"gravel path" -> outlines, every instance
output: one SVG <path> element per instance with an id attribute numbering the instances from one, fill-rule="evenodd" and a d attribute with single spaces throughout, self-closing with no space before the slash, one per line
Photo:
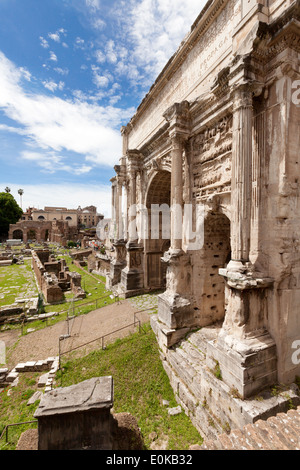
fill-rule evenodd
<path id="1" fill-rule="evenodd" d="M 69 328 L 66 321 L 62 321 L 52 326 L 32 332 L 24 336 L 19 336 L 19 331 L 13 330 L 0 333 L 0 341 L 4 341 L 6 345 L 6 357 L 8 369 L 11 369 L 21 362 L 42 360 L 59 354 L 59 336 L 70 333 L 71 337 L 61 342 L 61 353 L 90 342 L 92 343 L 79 349 L 80 354 L 85 354 L 92 350 L 101 347 L 101 341 L 91 342 L 104 335 L 106 335 L 117 329 L 123 328 L 129 324 L 134 322 L 134 313 L 139 310 L 134 302 L 129 300 L 120 300 L 120 302 L 112 304 L 84 315 L 79 316 L 74 319 L 69 321 Z M 131 331 L 135 331 L 133 327 L 131 329 L 126 328 L 113 335 L 105 338 L 105 343 L 114 339 L 123 337 Z M 143 312 L 136 315 L 138 320 L 144 323 L 149 321 L 151 312 Z"/>

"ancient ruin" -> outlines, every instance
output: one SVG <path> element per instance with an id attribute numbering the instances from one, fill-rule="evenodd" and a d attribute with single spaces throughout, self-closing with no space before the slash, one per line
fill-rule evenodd
<path id="1" fill-rule="evenodd" d="M 32 266 L 40 289 L 46 302 L 51 304 L 64 301 L 64 292 L 70 289 L 76 299 L 81 299 L 87 297 L 81 286 L 81 275 L 76 272 L 70 272 L 64 259 L 57 260 L 55 256 L 51 254 L 49 249 L 38 250 L 32 251 Z"/>
<path id="2" fill-rule="evenodd" d="M 122 128 L 123 151 L 112 182 L 113 232 L 114 251 L 107 280 L 109 286 L 128 296 L 160 288 L 158 315 L 151 319 L 160 346 L 163 362 L 179 400 L 204 435 L 212 432 L 209 421 L 213 417 L 218 424 L 238 427 L 272 413 L 278 404 L 266 400 L 264 409 L 248 405 L 251 398 L 276 382 L 291 384 L 300 373 L 300 362 L 294 354 L 300 339 L 299 189 L 300 43 L 300 1 L 265 0 L 209 0 L 179 48 L 159 76 L 128 125 Z M 200 328 L 190 341 L 185 337 Z"/>
<path id="3" fill-rule="evenodd" d="M 16 223 L 9 226 L 9 239 L 18 239 L 26 243 L 33 241 L 40 243 L 49 241 L 54 243 L 58 243 L 63 246 L 66 246 L 68 241 L 75 241 L 82 240 L 86 234 L 80 229 L 91 229 L 96 227 L 99 222 L 104 216 L 98 213 L 96 206 L 89 206 L 82 209 L 80 206 L 76 209 L 68 209 L 64 207 L 45 207 L 42 211 L 34 208 L 29 208 L 24 213 L 21 220 Z"/>

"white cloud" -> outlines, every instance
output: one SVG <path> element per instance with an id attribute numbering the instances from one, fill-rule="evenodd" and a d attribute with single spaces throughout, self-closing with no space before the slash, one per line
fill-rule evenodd
<path id="1" fill-rule="evenodd" d="M 96 101 L 89 102 L 76 99 L 67 101 L 57 97 L 40 94 L 30 93 L 22 88 L 23 73 L 0 52 L 0 107 L 7 117 L 16 122 L 16 126 L 20 127 L 26 134 L 27 140 L 27 145 L 56 153 L 66 151 L 81 155 L 84 160 L 99 164 L 112 166 L 118 162 L 122 147 L 119 128 L 130 119 L 134 112 L 133 108 L 123 109 L 112 106 L 99 106 Z M 114 96 L 118 87 L 116 84 L 112 90 Z"/>
<path id="2" fill-rule="evenodd" d="M 63 68 L 65 69 L 58 67 L 57 67 L 53 69 L 55 70 L 55 71 L 61 75 L 68 75 L 69 73 L 69 72 L 68 68 Z"/>
<path id="3" fill-rule="evenodd" d="M 102 31 L 106 26 L 106 25 L 105 21 L 100 18 L 94 18 L 92 22 L 92 26 L 96 29 Z"/>
<path id="4" fill-rule="evenodd" d="M 58 33 L 50 33 L 49 32 L 48 37 L 51 39 L 56 42 L 60 42 L 60 37 Z"/>
<path id="5" fill-rule="evenodd" d="M 106 55 L 100 50 L 96 50 L 95 53 L 96 61 L 99 63 L 104 63 L 106 60 Z"/>
<path id="6" fill-rule="evenodd" d="M 55 53 L 52 51 L 50 51 L 50 55 L 49 60 L 57 62 L 55 61 L 57 61 L 57 57 Z"/>
<path id="7" fill-rule="evenodd" d="M 40 43 L 42 47 L 46 49 L 47 48 L 49 48 L 49 45 L 46 39 L 41 36 L 39 37 L 41 38 L 39 38 L 41 42 Z"/>
<path id="8" fill-rule="evenodd" d="M 93 11 L 101 9 L 100 8 L 100 1 L 98 0 L 86 0 L 86 3 L 87 7 L 91 8 Z"/>
<path id="9" fill-rule="evenodd" d="M 67 36 L 66 35 L 67 31 L 63 28 L 59 28 L 55 33 L 48 33 L 48 37 L 55 42 L 60 43 L 61 39 L 61 35 Z"/>
<path id="10" fill-rule="evenodd" d="M 34 162 L 41 167 L 44 172 L 53 174 L 59 171 L 63 171 L 75 175 L 79 175 L 87 173 L 92 170 L 92 166 L 84 164 L 81 165 L 75 164 L 70 165 L 65 162 L 66 158 L 60 155 L 58 155 L 52 152 L 47 152 L 23 151 L 20 157 L 25 160 Z"/>
<path id="11" fill-rule="evenodd" d="M 94 72 L 93 77 L 93 81 L 95 85 L 99 88 L 100 87 L 107 87 L 109 83 L 109 79 L 106 76 L 100 75 L 96 72 Z"/>
<path id="12" fill-rule="evenodd" d="M 124 2 L 120 2 L 116 13 L 120 25 L 119 30 L 120 36 L 122 40 L 118 42 L 127 44 L 127 48 L 131 53 L 126 62 L 122 61 L 117 63 L 118 72 L 127 74 L 129 70 L 133 71 L 137 70 L 140 76 L 139 81 L 140 84 L 147 81 L 147 85 L 152 84 L 154 80 L 177 49 L 205 4 L 207 0 L 201 0 L 197 2 L 193 0 L 132 0 Z M 132 81 L 136 83 L 137 78 L 135 72 Z M 114 47 L 113 52 L 118 51 L 118 48 Z"/>
<path id="13" fill-rule="evenodd" d="M 21 69 L 19 69 L 23 76 L 27 81 L 31 81 L 31 74 L 26 68 L 22 67 L 19 68 Z"/>
<path id="14" fill-rule="evenodd" d="M 61 91 L 64 88 L 65 84 L 65 83 L 61 81 L 58 83 L 55 82 L 51 80 L 46 80 L 48 81 L 43 81 L 43 83 L 44 87 L 48 89 L 53 92 L 57 90 L 57 89 Z"/>
<path id="15" fill-rule="evenodd" d="M 85 47 L 85 40 L 79 37 L 77 37 L 75 41 L 75 48 L 83 50 Z"/>

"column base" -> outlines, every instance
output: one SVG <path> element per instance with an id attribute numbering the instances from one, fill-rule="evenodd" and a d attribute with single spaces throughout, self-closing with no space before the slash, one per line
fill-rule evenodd
<path id="1" fill-rule="evenodd" d="M 106 279 L 106 288 L 110 289 L 114 286 L 115 286 L 121 282 L 121 274 L 123 269 L 126 264 L 126 263 L 113 260 L 110 265 L 110 272 Z"/>
<path id="2" fill-rule="evenodd" d="M 172 329 L 188 328 L 194 325 L 194 312 L 191 312 L 191 305 L 189 301 L 183 297 L 178 294 L 170 293 L 167 291 L 163 293 L 158 295 L 158 318 L 168 329 Z"/>
<path id="3" fill-rule="evenodd" d="M 127 266 L 122 270 L 121 277 L 121 287 L 124 293 L 127 297 L 131 295 L 129 294 L 135 295 L 142 292 L 144 287 L 144 276 L 142 258 L 143 247 L 139 246 L 136 242 L 128 242 L 126 246 L 127 252 Z"/>
<path id="4" fill-rule="evenodd" d="M 143 286 L 144 276 L 143 272 L 135 271 L 131 269 L 127 267 L 121 271 L 121 285 L 122 289 L 126 294 L 130 292 L 135 294 L 132 295 L 136 295 L 136 293 L 142 293 L 143 291 Z"/>
<path id="5" fill-rule="evenodd" d="M 209 368 L 215 370 L 217 369 L 223 381 L 243 399 L 248 398 L 257 393 L 266 387 L 276 383 L 277 377 L 277 361 L 276 346 L 274 341 L 267 331 L 263 331 L 253 338 L 238 339 L 231 335 L 221 332 L 217 340 L 212 341 L 208 343 L 206 361 Z"/>

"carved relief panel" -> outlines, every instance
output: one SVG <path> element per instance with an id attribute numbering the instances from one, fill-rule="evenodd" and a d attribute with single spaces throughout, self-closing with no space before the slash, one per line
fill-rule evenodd
<path id="1" fill-rule="evenodd" d="M 221 192 L 230 189 L 231 175 L 232 130 L 232 115 L 228 115 L 219 120 L 218 122 L 192 138 L 190 145 L 193 163 L 194 181 L 194 189 L 199 195 L 209 194 L 216 192 Z"/>

